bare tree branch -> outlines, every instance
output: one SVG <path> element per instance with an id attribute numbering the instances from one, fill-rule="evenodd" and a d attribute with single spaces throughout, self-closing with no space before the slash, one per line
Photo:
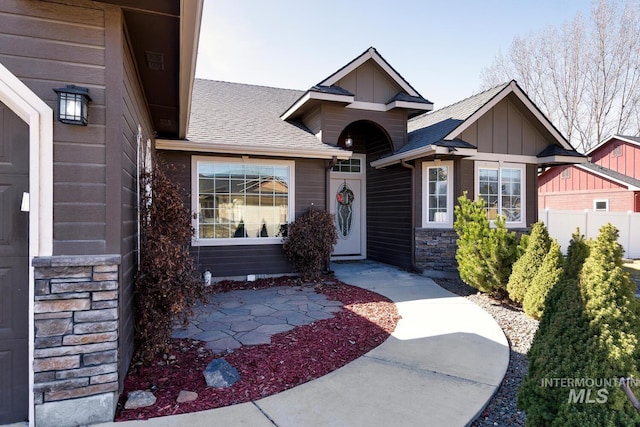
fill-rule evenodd
<path id="1" fill-rule="evenodd" d="M 491 87 L 510 79 L 515 79 L 541 109 L 576 148 L 583 152 L 594 146 L 613 133 L 635 135 L 640 134 L 640 2 L 629 0 L 623 4 L 621 0 L 596 0 L 587 20 L 580 15 L 558 27 L 550 26 L 539 32 L 515 37 L 507 53 L 497 55 L 492 64 L 481 72 L 484 87 Z"/>

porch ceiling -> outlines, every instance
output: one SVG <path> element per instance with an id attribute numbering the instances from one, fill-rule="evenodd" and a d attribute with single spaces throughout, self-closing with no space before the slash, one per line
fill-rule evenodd
<path id="1" fill-rule="evenodd" d="M 122 7 L 125 22 L 140 80 L 148 105 L 153 125 L 158 137 L 167 138 L 184 138 L 186 132 L 191 92 L 195 69 L 195 58 L 198 41 L 203 0 L 94 0 Z"/>

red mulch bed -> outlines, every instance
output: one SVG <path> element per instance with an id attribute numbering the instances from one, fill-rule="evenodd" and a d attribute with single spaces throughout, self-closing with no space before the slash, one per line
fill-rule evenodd
<path id="1" fill-rule="evenodd" d="M 399 318 L 395 305 L 388 299 L 376 293 L 340 282 L 329 276 L 315 285 L 316 291 L 324 294 L 330 299 L 341 301 L 344 305 L 343 310 L 335 314 L 334 318 L 317 321 L 309 325 L 299 326 L 290 331 L 274 335 L 270 345 L 244 346 L 228 354 L 215 355 L 205 348 L 205 342 L 187 339 L 171 339 L 172 350 L 151 363 L 133 365 L 125 380 L 124 387 L 115 420 L 119 421 L 150 418 L 206 410 L 264 398 L 320 377 L 338 369 L 381 344 L 395 328 Z M 207 388 L 202 372 L 210 361 L 223 356 L 240 374 L 240 380 L 228 388 Z M 237 289 L 256 289 L 274 286 L 293 286 L 299 283 L 299 279 L 290 277 L 266 279 L 251 282 L 221 282 L 211 292 L 221 292 Z M 155 405 L 144 408 L 124 410 L 127 393 L 134 390 L 152 390 L 157 399 Z M 199 397 L 194 401 L 180 404 L 175 401 L 181 390 L 196 392 Z"/>

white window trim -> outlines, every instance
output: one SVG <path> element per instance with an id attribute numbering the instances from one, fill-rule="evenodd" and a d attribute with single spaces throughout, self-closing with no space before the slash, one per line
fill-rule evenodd
<path id="1" fill-rule="evenodd" d="M 422 227 L 427 228 L 453 228 L 453 212 L 454 208 L 453 199 L 453 175 L 454 161 L 436 161 L 430 162 L 423 162 L 422 167 Z M 439 222 L 429 221 L 428 208 L 429 210 L 428 177 L 428 169 L 434 167 L 441 167 L 444 166 L 448 167 L 447 182 L 447 220 L 444 222 Z"/>
<path id="2" fill-rule="evenodd" d="M 598 212 L 609 212 L 609 200 L 607 199 L 594 199 L 593 202 L 593 211 Z M 606 208 L 604 209 L 596 209 L 596 205 L 600 202 L 604 202 L 606 204 Z"/>
<path id="3" fill-rule="evenodd" d="M 198 238 L 199 231 L 198 222 L 199 213 L 198 208 L 199 182 L 198 177 L 198 166 L 202 163 L 224 163 L 247 164 L 255 164 L 269 166 L 289 166 L 289 201 L 288 218 L 290 223 L 295 219 L 295 161 L 262 159 L 237 158 L 231 157 L 192 156 L 191 179 L 191 203 L 193 215 L 192 216 L 192 224 L 196 233 L 192 241 L 192 246 L 233 246 L 282 244 L 284 238 L 280 237 L 264 237 L 260 238 L 256 237 L 238 238 Z"/>
<path id="4" fill-rule="evenodd" d="M 507 228 L 524 228 L 526 225 L 527 201 L 526 192 L 526 165 L 519 163 L 496 162 L 482 161 L 475 161 L 474 186 L 476 198 L 478 200 L 480 192 L 479 188 L 479 169 L 495 169 L 499 170 L 499 182 L 501 182 L 502 176 L 501 169 L 517 169 L 521 170 L 522 177 L 521 188 L 521 205 L 522 209 L 521 214 L 521 220 L 517 222 L 511 221 L 506 221 L 505 224 Z M 490 221 L 492 226 L 496 221 Z M 500 205 L 501 207 L 501 197 L 499 197 Z"/>

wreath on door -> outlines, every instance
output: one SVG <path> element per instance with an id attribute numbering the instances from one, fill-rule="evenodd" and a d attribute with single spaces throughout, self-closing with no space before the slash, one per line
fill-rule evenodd
<path id="1" fill-rule="evenodd" d="M 353 192 L 345 181 L 339 188 L 336 194 L 336 220 L 338 233 L 341 238 L 345 239 L 351 234 L 353 219 L 353 204 L 355 197 Z"/>

